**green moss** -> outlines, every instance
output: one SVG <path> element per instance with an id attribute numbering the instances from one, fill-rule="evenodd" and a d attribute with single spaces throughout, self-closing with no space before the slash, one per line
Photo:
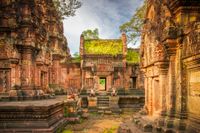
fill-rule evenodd
<path id="1" fill-rule="evenodd" d="M 133 49 L 129 49 L 128 48 L 127 53 L 126 59 L 128 63 L 139 63 L 140 59 L 139 58 L 139 53 L 133 50 Z"/>
<path id="2" fill-rule="evenodd" d="M 119 54 L 123 54 L 123 44 L 121 40 L 120 39 L 114 40 L 104 40 L 98 39 L 94 39 L 92 40 L 85 40 L 84 45 L 84 49 L 86 54 L 107 54 L 115 56 Z"/>

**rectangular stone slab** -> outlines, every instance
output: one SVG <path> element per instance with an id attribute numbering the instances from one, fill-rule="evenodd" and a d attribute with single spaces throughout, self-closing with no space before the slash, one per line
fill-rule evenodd
<path id="1" fill-rule="evenodd" d="M 66 122 L 65 121 L 63 114 L 63 107 L 64 103 L 62 99 L 64 98 L 63 96 L 63 98 L 59 98 L 46 100 L 29 101 L 19 102 L 1 102 L 0 105 L 0 132 L 33 132 L 50 133 L 55 132 L 64 126 Z"/>

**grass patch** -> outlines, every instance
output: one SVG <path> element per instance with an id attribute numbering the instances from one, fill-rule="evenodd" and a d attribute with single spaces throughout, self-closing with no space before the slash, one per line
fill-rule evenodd
<path id="1" fill-rule="evenodd" d="M 65 130 L 61 133 L 73 133 L 73 131 L 69 129 L 67 130 Z"/>
<path id="2" fill-rule="evenodd" d="M 116 133 L 117 132 L 118 126 L 114 126 L 108 129 L 106 129 L 102 132 L 105 133 Z"/>
<path id="3" fill-rule="evenodd" d="M 90 112 L 90 114 L 92 117 L 96 117 L 100 115 L 98 112 Z"/>

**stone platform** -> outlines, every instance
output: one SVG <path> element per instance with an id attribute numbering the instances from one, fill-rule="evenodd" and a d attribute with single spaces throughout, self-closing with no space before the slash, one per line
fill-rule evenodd
<path id="1" fill-rule="evenodd" d="M 25 133 L 23 132 L 30 133 L 52 133 L 56 132 L 62 128 L 65 124 L 64 112 L 63 109 L 65 96 L 60 96 L 53 99 L 45 100 L 41 100 L 17 102 L 0 102 L 0 132 L 9 133 Z"/>
<path id="2" fill-rule="evenodd" d="M 80 95 L 82 101 L 81 102 L 81 107 L 84 108 L 88 108 L 90 111 L 95 112 L 105 112 L 120 113 L 123 111 L 134 111 L 136 112 L 140 110 L 144 105 L 144 94 L 143 90 L 135 89 L 130 89 L 128 90 L 119 90 L 116 96 L 111 96 L 110 92 L 103 92 L 95 93 L 97 94 L 93 97 L 90 97 L 86 90 Z"/>

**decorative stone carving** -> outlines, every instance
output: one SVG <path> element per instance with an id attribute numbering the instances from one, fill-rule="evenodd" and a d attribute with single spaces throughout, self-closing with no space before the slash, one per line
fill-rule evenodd
<path id="1" fill-rule="evenodd" d="M 156 61 L 163 61 L 167 59 L 166 51 L 163 45 L 161 44 L 157 44 L 156 48 L 155 49 L 155 55 Z"/>

